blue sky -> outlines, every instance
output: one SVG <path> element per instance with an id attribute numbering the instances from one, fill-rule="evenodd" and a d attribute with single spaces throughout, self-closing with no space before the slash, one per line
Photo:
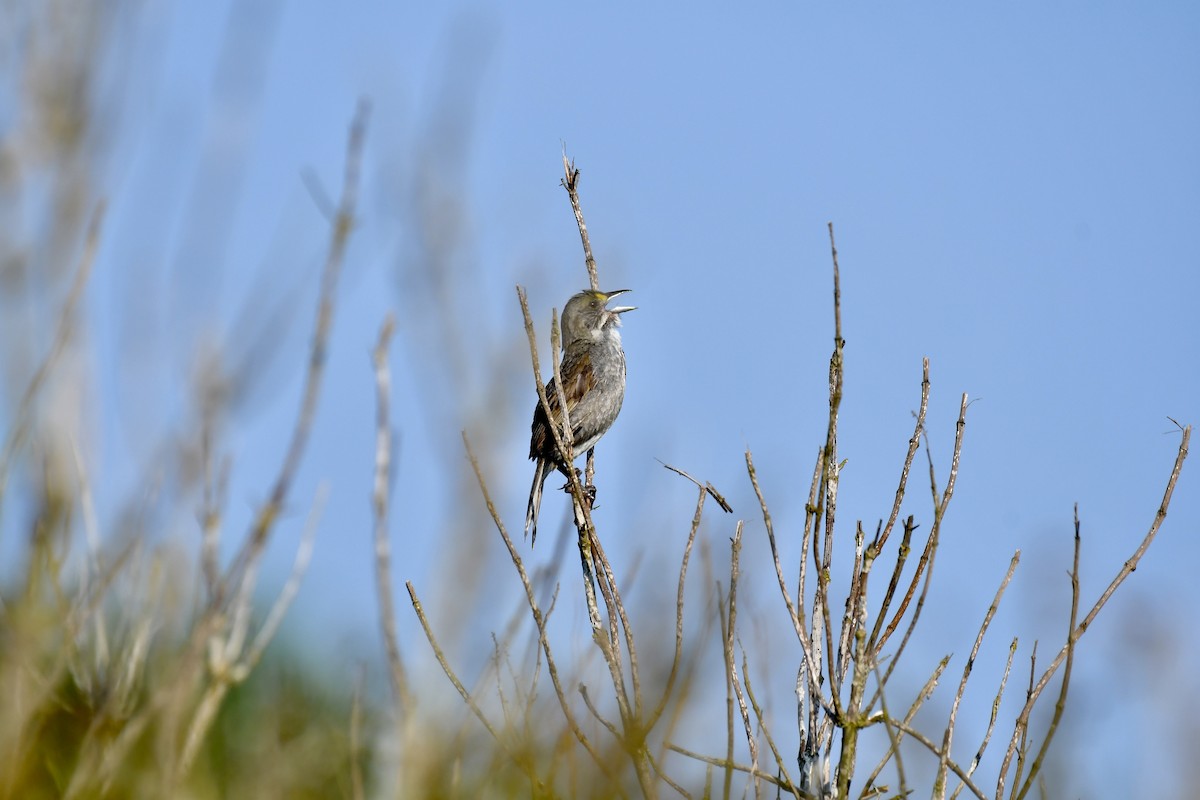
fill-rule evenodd
<path id="1" fill-rule="evenodd" d="M 639 310 L 624 319 L 630 383 L 622 418 L 600 447 L 600 529 L 616 562 L 671 566 L 690 520 L 693 490 L 658 465 L 661 458 L 717 485 L 747 524 L 745 561 L 764 616 L 781 616 L 742 452 L 750 447 L 779 528 L 794 535 L 825 423 L 825 376 L 832 337 L 828 221 L 835 224 L 841 267 L 847 382 L 841 429 L 843 533 L 887 515 L 918 398 L 922 356 L 933 362 L 929 431 L 944 483 L 960 393 L 972 398 L 957 494 L 946 522 L 918 674 L 946 651 L 964 655 L 1014 549 L 1024 558 L 978 668 L 982 697 L 1014 634 L 1057 642 L 1064 627 L 1073 502 L 1084 520 L 1083 599 L 1095 598 L 1137 544 L 1157 509 L 1179 439 L 1170 420 L 1200 420 L 1200 247 L 1200 12 L 1188 4 L 1049 3 L 986 8 L 947 4 L 850 8 L 773 3 L 758 8 L 419 4 L 301 2 L 157 6 L 136 24 L 105 166 L 95 190 L 112 204 L 93 295 L 103 432 L 95 451 L 116 499 L 136 483 L 137 465 L 179 418 L 183 386 L 199 342 L 217 340 L 234 353 L 262 337 L 250 389 L 231 423 L 231 534 L 265 494 L 292 425 L 328 222 L 310 186 L 338 196 L 348 123 L 360 96 L 372 102 L 359 226 L 349 250 L 318 426 L 271 559 L 282 576 L 310 496 L 324 479 L 331 489 L 312 570 L 293 613 L 291 635 L 377 656 L 368 499 L 374 412 L 368 352 L 384 314 L 397 314 L 393 416 L 400 440 L 394 525 L 397 587 L 409 579 L 450 628 L 461 581 L 487 587 L 498 616 L 473 622 L 483 630 L 502 626 L 517 586 L 475 492 L 461 480 L 463 428 L 485 448 L 492 489 L 510 529 L 519 528 L 531 469 L 525 458 L 533 394 L 514 284 L 526 285 L 546 346 L 548 313 L 586 283 L 575 225 L 559 182 L 562 145 L 583 170 L 582 197 L 604 288 L 630 287 Z M 1135 751 L 1129 780 L 1175 761 L 1168 734 L 1131 745 L 1122 730 L 1148 727 L 1154 692 L 1100 693 L 1131 630 L 1178 627 L 1178 615 L 1200 606 L 1197 465 L 1188 464 L 1158 542 L 1083 644 L 1077 712 L 1104 734 L 1090 744 L 1089 765 Z M 405 641 L 415 663 L 429 659 L 404 597 L 397 597 Z M 1195 641 L 1176 635 L 1159 676 L 1200 657 Z M 720 554 L 734 524 L 713 514 L 704 533 Z M 544 532 L 565 517 L 566 501 L 550 491 L 543 509 Z M 923 471 L 904 512 L 930 518 Z M 794 658 L 782 635 L 773 657 Z M 558 613 L 583 618 L 574 600 Z"/>

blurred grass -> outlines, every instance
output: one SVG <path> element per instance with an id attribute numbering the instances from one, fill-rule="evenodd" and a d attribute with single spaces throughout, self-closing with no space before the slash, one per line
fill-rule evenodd
<path id="1" fill-rule="evenodd" d="M 328 798 L 351 797 L 350 779 L 353 769 L 369 775 L 372 760 L 369 749 L 352 756 L 349 738 L 350 700 L 343 688 L 321 681 L 295 653 L 276 652 L 244 683 L 231 690 L 190 777 L 175 796 Z M 151 710 L 152 678 L 119 710 L 107 706 L 104 687 L 85 692 L 68 672 L 47 689 L 41 706 L 29 710 L 20 737 L 18 750 L 4 753 L 4 797 L 61 799 L 90 752 L 110 750 L 133 725 L 141 731 L 109 779 L 78 790 L 81 797 L 161 797 L 172 781 L 162 767 L 170 762 L 161 758 L 168 719 L 155 717 Z M 9 687 L 27 687 L 43 676 L 27 674 Z M 171 669 L 170 656 L 158 659 L 151 672 Z"/>

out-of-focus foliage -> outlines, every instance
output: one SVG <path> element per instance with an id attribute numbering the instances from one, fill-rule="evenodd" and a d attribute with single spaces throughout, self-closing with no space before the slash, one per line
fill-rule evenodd
<path id="1" fill-rule="evenodd" d="M 264 661 L 224 683 L 225 693 L 208 725 L 196 723 L 221 661 L 213 654 L 223 622 L 236 608 L 202 569 L 188 541 L 176 541 L 174 520 L 191 517 L 194 533 L 203 484 L 201 439 L 215 434 L 203 421 L 166 444 L 136 496 L 122 503 L 98 502 L 91 449 L 98 443 L 102 412 L 94 402 L 94 351 L 87 327 L 90 267 L 105 233 L 102 176 L 114 137 L 128 133 L 120 113 L 134 79 L 129 49 L 143 10 L 136 4 L 57 1 L 7 4 L 0 10 L 0 286 L 0 361 L 3 414 L 0 421 L 0 718 L 0 797 L 350 797 L 352 775 L 369 773 L 369 749 L 350 750 L 351 690 L 314 671 L 301 649 L 279 645 Z M 371 722 L 369 709 L 356 724 L 364 737 Z M 96 507 L 118 510 L 101 518 Z"/>

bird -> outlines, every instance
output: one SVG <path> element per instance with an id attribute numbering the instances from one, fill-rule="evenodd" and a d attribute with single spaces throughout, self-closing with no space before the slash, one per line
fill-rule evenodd
<path id="1" fill-rule="evenodd" d="M 575 455 L 583 454 L 592 448 L 614 423 L 622 407 L 626 382 L 626 362 L 619 331 L 621 315 L 636 308 L 632 306 L 607 307 L 610 300 L 631 290 L 621 289 L 613 291 L 584 290 L 571 297 L 564 307 L 561 318 L 563 356 L 560 371 Z M 539 400 L 535 406 L 531 429 L 530 458 L 536 462 L 526 515 L 525 534 L 534 543 L 544 482 L 555 468 L 566 476 L 573 468 L 558 450 L 546 411 Z M 552 378 L 545 388 L 550 415 L 561 433 L 562 418 L 558 388 Z"/>

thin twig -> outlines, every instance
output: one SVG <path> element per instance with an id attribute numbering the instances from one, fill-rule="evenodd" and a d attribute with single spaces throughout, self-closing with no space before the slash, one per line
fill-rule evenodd
<path id="1" fill-rule="evenodd" d="M 1167 514 L 1170 503 L 1185 460 L 1188 454 L 1192 425 L 1182 427 L 1182 437 L 1172 469 L 1159 507 L 1147 533 L 1130 558 L 1126 561 L 1083 619 L 1073 630 L 1067 641 L 1047 668 L 1036 685 L 1031 687 L 1027 701 L 1014 726 L 1014 732 L 1002 764 L 999 775 L 997 797 L 1003 796 L 1004 783 L 1013 756 L 1028 724 L 1029 717 L 1038 698 L 1059 666 L 1072 654 L 1075 644 L 1089 628 L 1096 617 L 1118 588 L 1135 570 L 1156 536 Z"/>
<path id="2" fill-rule="evenodd" d="M 653 728 L 663 713 L 674 688 L 678 676 L 683 647 L 683 621 L 685 581 L 692 548 L 701 522 L 706 491 L 701 485 L 693 519 L 683 553 L 677 587 L 675 633 L 675 645 L 671 666 L 663 692 L 658 703 L 648 716 L 645 725 L 648 730 Z M 698 486 L 699 482 L 692 479 Z"/>
<path id="3" fill-rule="evenodd" d="M 931 384 L 929 376 L 929 359 L 923 358 L 921 395 L 915 428 L 909 444 L 897 489 L 892 510 L 882 532 L 872 544 L 873 552 L 878 555 L 888 538 L 897 518 L 906 487 L 909 473 L 921 440 L 931 391 Z M 868 646 L 877 659 L 887 636 L 880 640 L 880 634 L 892 602 L 909 550 L 911 535 L 915 529 L 911 514 L 904 528 L 904 536 L 887 590 L 882 599 L 874 627 L 868 639 Z M 892 630 L 899 616 L 893 621 Z"/>
<path id="4" fill-rule="evenodd" d="M 757 478 L 757 474 L 753 462 L 751 451 L 747 448 L 745 455 L 748 474 L 760 506 L 773 558 L 777 578 L 784 601 L 795 632 L 801 645 L 801 649 L 810 674 L 816 676 L 821 674 L 807 630 L 802 609 L 794 605 L 784 577 L 775 536 L 772 518 Z"/>
<path id="5" fill-rule="evenodd" d="M 650 755 L 649 760 L 655 773 L 682 797 L 687 798 L 691 800 L 692 794 L 688 792 L 678 783 L 665 773 L 662 767 L 654 757 Z"/>
<path id="6" fill-rule="evenodd" d="M 501 519 L 492 499 L 477 458 L 474 453 L 468 437 L 464 431 L 463 439 L 467 454 L 490 516 L 508 551 L 526 595 L 526 600 L 537 629 L 539 646 L 546 657 L 547 669 L 561 709 L 572 733 L 608 778 L 615 782 L 615 777 L 602 756 L 584 733 L 568 701 L 549 642 L 546 618 L 537 603 L 533 587 L 519 553 Z M 540 395 L 544 402 L 545 390 L 539 378 Z"/>
<path id="7" fill-rule="evenodd" d="M 834 236 L 833 222 L 827 222 L 831 251 L 833 269 L 834 305 L 835 327 L 835 342 L 842 343 L 842 334 L 840 310 L 840 277 L 837 251 Z"/>
<path id="8" fill-rule="evenodd" d="M 588 547 L 599 582 L 600 593 L 605 603 L 608 625 L 603 631 L 608 635 L 602 640 L 599 631 L 594 631 L 593 638 L 599 646 L 608 668 L 623 723 L 627 732 L 631 732 L 640 716 L 640 695 L 635 692 L 639 709 L 634 711 L 625 685 L 620 646 L 620 627 L 624 628 L 627 642 L 630 646 L 630 673 L 636 678 L 636 655 L 632 647 L 632 633 L 616 588 L 615 578 L 598 538 L 589 528 Z"/>
<path id="9" fill-rule="evenodd" d="M 329 483 L 323 482 L 318 486 L 312 507 L 306 520 L 303 533 L 294 558 L 293 567 L 285 584 L 255 636 L 243 662 L 243 668 L 252 670 L 261 659 L 268 644 L 272 641 L 297 594 L 301 583 L 311 560 L 316 534 L 319 528 L 319 524 L 329 493 Z"/>
<path id="10" fill-rule="evenodd" d="M 1076 502 L 1074 509 L 1074 541 L 1072 570 L 1070 574 L 1071 594 L 1071 608 L 1069 616 L 1067 653 L 1063 671 L 1063 679 L 1050 724 L 1024 784 L 1016 795 L 1018 799 L 1025 797 L 1031 789 L 1033 780 L 1040 773 L 1047 752 L 1057 730 L 1064 711 L 1073 668 L 1075 632 L 1078 615 L 1080 594 L 1079 568 L 1081 541 L 1078 507 Z"/>
<path id="11" fill-rule="evenodd" d="M 326 259 L 322 271 L 311 346 L 300 407 L 289 445 L 266 503 L 257 511 L 250 531 L 222 583 L 223 589 L 236 585 L 251 562 L 260 558 L 268 537 L 285 505 L 293 478 L 302 460 L 314 422 L 327 360 L 328 341 L 332 331 L 337 288 L 350 236 L 355 227 L 362 154 L 370 108 L 366 99 L 360 101 L 349 132 L 342 192 Z M 222 591 L 217 594 L 222 597 L 226 594 Z"/>
<path id="12" fill-rule="evenodd" d="M 807 596 L 808 554 L 811 547 L 816 563 L 816 534 L 823 508 L 819 493 L 824 464 L 824 447 L 818 449 L 813 469 L 805 510 L 805 518 L 798 561 L 798 584 L 796 596 L 796 609 L 801 628 L 806 634 L 800 639 L 804 658 L 797 677 L 798 706 L 797 711 L 798 732 L 800 741 L 797 758 L 802 788 L 808 788 L 813 782 L 813 771 L 817 769 L 821 747 L 821 713 L 823 708 L 827 717 L 836 716 L 836 712 L 826 701 L 822 693 L 823 680 L 820 671 L 820 642 L 811 640 L 807 635 L 808 627 L 805 617 L 805 600 Z M 816 781 L 820 791 L 824 791 L 826 776 L 818 775 Z"/>
<path id="13" fill-rule="evenodd" d="M 822 720 L 818 737 L 827 755 L 832 751 L 832 730 L 836 721 L 844 717 L 835 662 L 838 656 L 834 647 L 829 594 L 829 583 L 832 572 L 833 542 L 841 465 L 838 460 L 838 423 L 844 383 L 844 339 L 842 333 L 840 309 L 840 274 L 833 225 L 831 221 L 828 225 L 833 271 L 833 298 L 835 325 L 834 347 L 830 358 L 828 374 L 829 406 L 826 438 L 823 454 L 822 474 L 824 514 L 824 536 L 813 538 L 814 565 L 817 570 L 817 586 L 814 602 L 812 641 L 819 647 L 823 636 L 827 670 L 831 681 L 830 698 L 836 713 L 835 717 Z"/>
<path id="14" fill-rule="evenodd" d="M 892 510 L 880 536 L 876 537 L 873 546 L 877 552 L 884 546 L 896 522 L 906 490 L 907 482 L 911 467 L 919 447 L 922 432 L 924 428 L 931 388 L 929 359 L 925 357 L 922 362 L 922 372 L 921 395 L 914 431 L 909 441 L 909 448 L 906 454 L 894 499 Z"/>
<path id="15" fill-rule="evenodd" d="M 71 437 L 70 446 L 78 482 L 80 507 L 83 518 L 84 535 L 87 551 L 87 560 L 77 593 L 77 602 L 85 602 L 90 593 L 90 583 L 101 576 L 101 533 L 91 483 L 85 463 L 76 441 Z M 96 670 L 107 669 L 110 663 L 109 640 L 104 614 L 92 614 Z"/>
<path id="16" fill-rule="evenodd" d="M 401 715 L 407 716 L 412 708 L 412 700 L 407 677 L 400 651 L 391 574 L 391 551 L 389 531 L 389 517 L 392 482 L 392 448 L 393 434 L 390 423 L 390 399 L 391 375 L 388 359 L 388 348 L 394 329 L 394 317 L 389 313 L 381 325 L 376 346 L 372 354 L 376 391 L 376 443 L 372 500 L 374 523 L 374 561 L 377 597 L 393 698 Z"/>
<path id="17" fill-rule="evenodd" d="M 840 694 L 850 658 L 850 631 L 854 631 L 854 669 L 849 695 L 844 708 L 844 715 L 839 721 L 843 733 L 837 773 L 839 792 L 842 797 L 848 797 L 858 759 L 858 742 L 860 730 L 870 722 L 862 712 L 862 702 L 874 658 L 868 654 L 866 646 L 866 591 L 871 562 L 864 550 L 865 535 L 860 521 L 856 526 L 855 543 L 855 559 L 852 569 L 852 581 L 843 619 L 843 631 L 839 639 L 838 672 L 834 677 L 832 691 Z"/>
<path id="18" fill-rule="evenodd" d="M 754 736 L 746 699 L 738 674 L 734 650 L 734 643 L 736 639 L 737 602 L 737 592 L 740 567 L 740 555 L 744 523 L 739 520 L 731 544 L 731 556 L 727 627 L 724 648 L 727 675 L 737 702 L 745 731 L 751 757 L 751 769 L 753 773 L 758 773 L 758 744 Z M 754 783 L 756 797 L 759 792 L 759 781 L 755 778 Z"/>
<path id="19" fill-rule="evenodd" d="M 1075 648 L 1067 646 L 1067 660 L 1062 669 L 1062 686 L 1058 692 L 1058 697 L 1054 706 L 1054 712 L 1038 753 L 1030 769 L 1030 774 L 1025 780 L 1025 785 L 1016 796 L 1020 799 L 1030 792 L 1033 782 L 1033 777 L 1040 773 L 1047 752 L 1062 719 L 1063 710 L 1067 708 L 1067 691 L 1070 686 L 1070 675 L 1074 666 Z M 1070 620 L 1067 626 L 1068 636 L 1073 638 L 1075 630 L 1075 621 L 1079 619 L 1079 552 L 1080 546 L 1079 523 L 1079 504 L 1075 503 L 1075 552 L 1070 574 Z"/>
<path id="20" fill-rule="evenodd" d="M 586 685 L 581 683 L 578 688 L 580 694 L 584 702 L 586 707 L 593 717 L 612 735 L 615 740 L 620 741 L 622 737 L 620 732 L 615 725 L 601 714 L 592 701 Z"/>
<path id="21" fill-rule="evenodd" d="M 405 585 L 410 597 L 410 602 L 434 653 L 436 659 L 446 675 L 472 712 L 497 743 L 508 752 L 508 745 L 493 726 L 468 690 L 459 678 L 450 664 L 436 637 L 424 611 L 423 606 L 411 582 L 406 580 Z M 514 757 L 514 762 L 519 764 L 521 760 Z"/>
<path id="22" fill-rule="evenodd" d="M 931 697 L 936 688 L 942 674 L 949 664 L 950 659 L 947 655 L 941 659 L 911 704 L 904 718 L 905 724 L 910 723 L 924 703 Z M 875 780 L 889 761 L 895 754 L 894 749 L 888 749 L 866 780 L 865 786 L 871 786 Z M 886 684 L 880 679 L 881 687 L 879 691 L 882 698 L 883 688 Z M 894 718 L 889 717 L 888 724 L 894 724 Z"/>
<path id="23" fill-rule="evenodd" d="M 1019 784 L 1024 775 L 1025 760 L 1028 754 L 1030 743 L 1030 734 L 1027 720 L 1023 725 L 1019 716 L 1014 725 L 1014 738 L 1019 730 L 1019 747 L 1014 786 Z M 1034 698 L 1035 686 L 1035 681 L 1037 674 L 1037 659 L 1038 641 L 1035 639 L 1030 656 L 1029 678 L 1026 693 L 1027 704 Z M 1002 768 L 1000 775 L 1000 781 L 1004 780 L 1006 771 Z M 1002 797 L 1002 793 L 998 792 L 997 800 Z"/>
<path id="24" fill-rule="evenodd" d="M 836 692 L 844 685 L 850 662 L 850 643 L 852 631 L 858 630 L 855 624 L 866 620 L 860 615 L 865 609 L 866 590 L 871 562 L 865 552 L 865 534 L 860 520 L 856 525 L 854 544 L 854 557 L 850 574 L 850 585 L 844 605 L 844 610 L 838 639 L 837 658 L 837 670 L 833 676 L 833 686 Z M 863 663 L 866 664 L 865 653 Z M 865 639 L 865 630 L 862 635 Z"/>
<path id="25" fill-rule="evenodd" d="M 702 484 L 690 474 L 672 465 L 665 463 L 659 459 L 655 459 L 667 469 L 687 479 L 706 491 L 707 494 L 711 496 L 726 513 L 732 513 L 732 508 L 722 494 L 715 488 L 711 482 L 706 482 Z"/>
<path id="26" fill-rule="evenodd" d="M 788 784 L 772 774 L 760 770 L 756 772 L 748 765 L 740 764 L 730 759 L 724 759 L 707 756 L 672 743 L 667 745 L 669 750 L 702 763 L 739 772 L 745 773 L 790 793 L 801 800 L 814 800 L 813 796 L 805 793 L 796 787 Z"/>
<path id="27" fill-rule="evenodd" d="M 973 775 L 981 760 L 992 735 L 1007 682 L 1018 646 L 1018 638 L 1014 637 L 1010 645 L 1005 667 L 998 690 L 992 703 L 989 722 L 982 741 L 973 758 L 967 772 L 968 776 Z M 951 800 L 955 800 L 961 792 L 963 787 L 961 783 L 951 794 Z"/>
<path id="28" fill-rule="evenodd" d="M 807 627 L 805 612 L 805 600 L 807 596 L 808 554 L 814 538 L 819 517 L 823 510 L 819 497 L 820 485 L 824 461 L 824 448 L 818 448 L 811 479 L 810 486 L 805 508 L 805 520 L 801 543 L 798 570 L 798 584 L 795 602 L 798 617 L 802 626 Z M 813 663 L 817 660 L 814 656 Z"/>
<path id="29" fill-rule="evenodd" d="M 222 520 L 222 510 L 226 505 L 229 478 L 231 466 L 229 457 L 218 460 L 214 450 L 216 403 L 204 401 L 202 405 L 202 414 L 200 422 L 200 455 L 202 463 L 203 477 L 201 519 L 201 544 L 200 561 L 209 603 L 215 605 L 218 601 L 221 575 L 219 561 Z"/>
<path id="30" fill-rule="evenodd" d="M 729 624 L 727 600 L 719 582 L 716 584 L 718 616 L 720 621 L 720 627 L 722 654 L 722 665 L 724 669 L 725 685 L 725 723 L 726 745 L 723 782 L 723 798 L 731 797 L 732 781 L 732 769 L 735 737 L 734 720 L 734 705 L 733 684 L 729 670 L 728 642 L 732 639 Z"/>
<path id="31" fill-rule="evenodd" d="M 885 679 L 889 677 L 904 650 L 920 618 L 931 583 L 942 522 L 953 494 L 961 453 L 965 428 L 965 416 L 968 406 L 968 397 L 965 392 L 961 398 L 960 411 L 956 424 L 956 435 L 952 453 L 951 473 L 945 489 L 940 495 L 937 490 L 931 450 L 928 446 L 928 431 L 925 432 L 929 461 L 931 488 L 934 498 L 934 518 L 926 545 L 909 591 L 884 635 L 884 642 L 902 616 L 914 587 L 924 571 L 924 583 L 903 638 L 885 674 Z"/>
<path id="32" fill-rule="evenodd" d="M 578 185 L 580 177 L 580 171 L 574 166 L 574 161 L 568 159 L 564 147 L 562 158 L 564 174 L 561 184 L 568 193 L 577 223 L 585 256 L 585 262 L 589 277 L 591 289 L 595 292 L 599 290 L 597 269 L 590 244 L 587 227 L 583 215 L 578 193 Z"/>
<path id="33" fill-rule="evenodd" d="M 753 691 L 749 668 L 744 647 L 743 649 L 742 676 L 745 686 L 745 692 L 762 733 L 775 760 L 777 768 L 788 785 L 794 784 L 785 766 L 785 762 L 771 734 L 763 710 L 757 701 Z"/>
<path id="34" fill-rule="evenodd" d="M 894 720 L 892 724 L 905 734 L 923 745 L 933 754 L 941 759 L 942 755 L 936 744 L 923 734 L 909 726 L 908 723 Z M 947 764 L 949 769 L 961 779 L 964 785 L 969 790 L 980 800 L 989 800 L 982 792 L 970 779 L 966 772 L 953 760 L 949 760 Z"/>
<path id="35" fill-rule="evenodd" d="M 614 630 L 610 632 L 609 650 L 603 652 L 609 657 L 610 674 L 613 680 L 615 697 L 622 715 L 624 734 L 621 741 L 632 761 L 643 795 L 651 799 L 658 795 L 652 780 L 648 749 L 645 739 L 646 730 L 643 724 L 643 700 L 637 651 L 630 622 L 612 569 L 590 518 L 590 507 L 585 505 L 586 529 L 594 563 L 602 579 L 601 584 L 611 622 L 614 612 L 619 619 L 624 632 L 629 659 L 629 674 L 633 695 L 633 702 L 631 707 L 620 665 L 618 644 Z"/>
<path id="36" fill-rule="evenodd" d="M 895 759 L 899 788 L 898 797 L 906 797 L 909 793 L 900 745 L 901 739 L 896 728 L 892 723 L 886 697 L 886 692 L 881 688 L 879 696 L 884 725 L 889 741 L 889 747 L 888 754 Z M 886 762 L 886 757 L 870 775 L 864 785 L 860 798 L 866 798 L 883 766 Z M 877 681 L 881 681 L 881 674 L 877 663 L 873 663 L 872 668 Z"/>
<path id="37" fill-rule="evenodd" d="M 105 201 L 100 201 L 94 210 L 86 233 L 82 255 L 70 288 L 57 318 L 58 322 L 51 345 L 26 387 L 12 415 L 10 431 L 0 455 L 0 519 L 2 519 L 8 477 L 12 463 L 31 428 L 30 416 L 46 381 L 72 336 L 76 320 L 76 312 L 89 279 L 98 248 L 106 209 Z"/>
<path id="38" fill-rule="evenodd" d="M 966 686 L 983 640 L 994 616 L 1004 593 L 1014 574 L 1020 559 L 1019 549 L 1011 559 L 1008 569 L 986 613 L 964 667 L 960 683 L 953 700 L 941 747 L 941 755 L 934 790 L 935 794 L 945 796 L 946 776 L 958 710 L 965 692 Z"/>
<path id="39" fill-rule="evenodd" d="M 879 638 L 902 574 L 904 566 L 911 551 L 911 538 L 917 527 L 912 514 L 906 518 L 903 528 L 902 537 L 891 577 L 877 613 L 876 622 L 868 641 L 870 649 L 876 659 L 880 656 L 883 646 L 900 619 L 899 615 L 893 619 L 882 640 Z M 905 605 L 909 602 L 915 587 L 913 583 L 903 601 Z"/>

